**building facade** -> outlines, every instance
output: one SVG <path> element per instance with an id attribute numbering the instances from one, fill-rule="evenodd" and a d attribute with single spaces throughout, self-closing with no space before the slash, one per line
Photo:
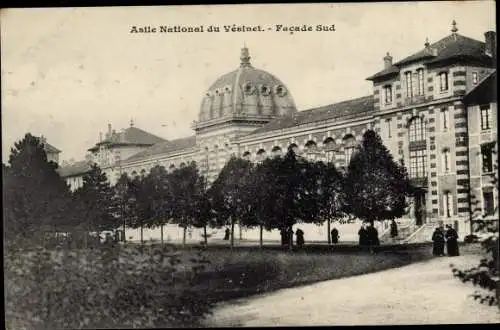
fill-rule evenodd
<path id="1" fill-rule="evenodd" d="M 425 42 L 423 49 L 395 63 L 389 53 L 382 59 L 381 71 L 367 78 L 373 85 L 373 94 L 316 108 L 297 111 L 290 89 L 273 74 L 253 67 L 247 47 L 242 49 L 239 68 L 223 75 L 213 83 L 202 97 L 199 116 L 192 126 L 195 135 L 170 141 L 145 134 L 120 135 L 108 128 L 108 136 L 90 149 L 89 159 L 73 169 L 62 168 L 61 172 L 75 190 L 87 165 L 94 162 L 100 165 L 113 184 L 123 172 L 133 176 L 147 173 L 152 167 L 159 165 L 171 170 L 195 161 L 210 181 L 214 180 L 232 154 L 255 161 L 285 153 L 288 148 L 293 148 L 298 154 L 313 160 L 332 162 L 341 169 L 346 167 L 365 131 L 369 129 L 376 130 L 395 159 L 405 165 L 414 184 L 421 188 L 413 200 L 407 217 L 417 230 L 425 225 L 430 228 L 438 223 L 454 225 L 464 236 L 471 231 L 472 208 L 473 200 L 477 200 L 484 214 L 493 214 L 497 206 L 498 190 L 493 180 L 497 146 L 496 66 L 496 32 L 485 32 L 485 41 L 479 41 L 460 35 L 454 21 L 451 34 L 434 43 Z"/>

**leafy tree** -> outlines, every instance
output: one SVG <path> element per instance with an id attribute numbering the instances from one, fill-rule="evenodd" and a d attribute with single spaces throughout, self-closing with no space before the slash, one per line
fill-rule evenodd
<path id="1" fill-rule="evenodd" d="M 105 174 L 97 164 L 93 164 L 89 172 L 83 178 L 83 185 L 74 192 L 78 200 L 79 206 L 79 210 L 83 220 L 83 225 L 86 232 L 94 231 L 98 233 L 107 230 L 114 230 L 120 225 L 119 218 L 116 213 L 116 205 L 115 194 Z"/>
<path id="2" fill-rule="evenodd" d="M 161 230 L 161 242 L 163 245 L 164 239 L 164 226 L 170 217 L 172 212 L 172 207 L 173 205 L 169 197 L 171 196 L 170 192 L 171 188 L 168 179 L 168 174 L 165 168 L 158 165 L 152 168 L 148 176 L 151 187 L 152 196 L 151 200 L 152 204 L 152 215 L 151 224 L 154 226 L 160 226 Z"/>
<path id="3" fill-rule="evenodd" d="M 405 167 L 395 162 L 392 156 L 388 150 L 383 144 L 380 137 L 372 130 L 368 130 L 363 136 L 363 140 L 357 151 L 352 157 L 344 182 L 344 204 L 347 211 L 357 217 L 369 222 L 373 225 L 373 221 L 380 220 L 392 219 L 403 216 L 407 205 L 407 199 L 412 193 L 412 188 Z"/>
<path id="4" fill-rule="evenodd" d="M 3 165 L 2 169 L 4 193 L 4 226 L 7 240 L 11 242 L 33 238 L 35 234 L 43 234 L 45 230 L 54 230 L 58 227 L 64 227 L 66 219 L 65 213 L 68 209 L 70 200 L 69 188 L 56 171 L 58 165 L 53 162 L 48 162 L 44 147 L 39 138 L 27 133 L 22 140 L 15 143 L 9 158 L 9 166 Z"/>
<path id="5" fill-rule="evenodd" d="M 185 245 L 187 228 L 198 223 L 199 223 L 200 213 L 200 208 L 203 202 L 205 186 L 203 177 L 199 173 L 198 169 L 195 163 L 191 163 L 190 165 L 176 169 L 171 173 L 169 175 L 169 186 L 171 187 L 170 196 L 170 200 L 172 204 L 172 217 L 177 224 L 183 228 L 183 245 Z"/>
<path id="6" fill-rule="evenodd" d="M 318 208 L 320 215 L 318 216 L 322 219 L 326 219 L 327 223 L 327 229 L 328 243 L 331 244 L 331 237 L 330 233 L 331 229 L 331 222 L 340 219 L 346 215 L 343 211 L 342 199 L 343 189 L 342 175 L 338 172 L 333 164 L 329 163 L 318 162 L 314 164 L 318 178 L 319 176 L 318 185 L 318 194 L 317 198 L 319 203 Z"/>
<path id="7" fill-rule="evenodd" d="M 243 202 L 243 196 L 246 184 L 246 180 L 251 168 L 251 163 L 246 160 L 232 156 L 221 171 L 218 177 L 213 183 L 210 190 L 210 199 L 219 223 L 230 223 L 231 227 L 231 249 L 234 245 L 234 227 L 236 219 L 241 219 L 246 207 Z"/>
<path id="8" fill-rule="evenodd" d="M 274 202 L 275 194 L 273 181 L 275 177 L 272 170 L 277 162 L 281 161 L 280 157 L 272 159 L 265 159 L 263 162 L 251 167 L 246 177 L 242 197 L 242 203 L 245 207 L 241 215 L 242 222 L 245 226 L 252 227 L 258 226 L 260 231 L 259 237 L 260 247 L 263 247 L 263 230 L 271 230 L 274 222 Z"/>
<path id="9" fill-rule="evenodd" d="M 458 269 L 452 265 L 454 275 L 459 278 L 464 282 L 470 282 L 485 289 L 490 292 L 485 293 L 477 292 L 473 295 L 474 299 L 478 300 L 482 303 L 500 307 L 499 301 L 500 299 L 500 283 L 499 279 L 500 269 L 499 252 L 500 248 L 499 239 L 499 220 L 498 205 L 491 216 L 483 214 L 483 209 L 479 203 L 477 196 L 472 196 L 472 200 L 473 222 L 470 224 L 474 232 L 485 237 L 480 241 L 485 254 L 477 266 L 463 270 Z M 494 169 L 494 174 L 491 182 L 498 192 L 498 164 L 496 160 L 493 165 Z M 478 238 L 476 234 L 466 237 L 466 242 L 474 238 Z M 492 150 L 496 155 L 496 150 Z"/>

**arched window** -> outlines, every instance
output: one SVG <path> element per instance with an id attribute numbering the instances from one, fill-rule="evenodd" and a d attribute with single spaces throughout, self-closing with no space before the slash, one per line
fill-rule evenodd
<path id="1" fill-rule="evenodd" d="M 289 145 L 288 150 L 292 149 L 296 155 L 299 153 L 299 149 L 297 145 L 298 144 L 292 143 L 293 144 Z"/>
<path id="2" fill-rule="evenodd" d="M 282 155 L 282 151 L 281 147 L 277 146 L 276 146 L 271 150 L 273 157 L 283 156 Z"/>
<path id="3" fill-rule="evenodd" d="M 251 160 L 251 153 L 248 151 L 247 151 L 243 153 L 242 158 L 249 161 Z"/>
<path id="4" fill-rule="evenodd" d="M 319 152 L 317 146 L 317 145 L 314 141 L 310 140 L 312 141 L 308 141 L 305 146 L 306 152 L 306 157 L 311 161 L 316 161 L 318 156 L 319 156 Z"/>
<path id="5" fill-rule="evenodd" d="M 335 157 L 335 153 L 336 147 L 334 139 L 332 137 L 328 137 L 323 143 L 325 153 L 327 162 L 333 162 Z"/>
<path id="6" fill-rule="evenodd" d="M 420 117 L 415 117 L 410 120 L 409 127 L 409 140 L 410 142 L 415 141 L 421 141 L 426 139 L 425 132 L 425 124 L 422 118 Z"/>
<path id="7" fill-rule="evenodd" d="M 260 149 L 256 154 L 257 158 L 257 162 L 261 163 L 262 162 L 263 162 L 266 157 L 266 153 L 264 149 Z"/>
<path id="8" fill-rule="evenodd" d="M 345 162 L 346 166 L 348 166 L 354 153 L 356 145 L 356 141 L 353 135 L 349 134 L 343 138 L 343 142 L 345 154 Z"/>

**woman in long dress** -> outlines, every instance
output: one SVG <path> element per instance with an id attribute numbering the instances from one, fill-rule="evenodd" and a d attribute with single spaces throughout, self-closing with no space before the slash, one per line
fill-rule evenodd
<path id="1" fill-rule="evenodd" d="M 432 236 L 433 246 L 433 255 L 436 256 L 443 256 L 444 254 L 445 237 L 443 232 L 440 227 L 436 227 L 434 232 Z"/>
<path id="2" fill-rule="evenodd" d="M 447 230 L 445 235 L 447 246 L 447 250 L 448 256 L 459 256 L 458 239 L 459 238 L 458 234 L 455 229 L 452 228 L 451 225 L 447 225 Z"/>

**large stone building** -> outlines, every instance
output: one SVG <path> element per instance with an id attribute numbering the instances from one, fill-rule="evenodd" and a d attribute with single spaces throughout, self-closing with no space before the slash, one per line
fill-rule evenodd
<path id="1" fill-rule="evenodd" d="M 61 173 L 75 189 L 81 184 L 81 178 L 91 162 L 99 164 L 113 183 L 123 173 L 133 176 L 146 172 L 157 164 L 171 170 L 194 161 L 212 181 L 232 154 L 255 161 L 283 153 L 293 147 L 298 154 L 311 159 L 332 162 L 339 168 L 345 168 L 366 130 L 373 129 L 378 132 L 396 160 L 405 164 L 414 183 L 420 187 L 420 193 L 413 199 L 411 209 L 406 220 L 413 225 L 413 238 L 430 236 L 429 230 L 438 222 L 456 226 L 463 237 L 470 232 L 472 215 L 472 200 L 477 200 L 484 214 L 492 214 L 497 206 L 498 190 L 491 180 L 496 170 L 494 151 L 497 147 L 496 58 L 496 32 L 485 32 L 484 42 L 459 35 L 454 21 L 451 34 L 434 43 L 425 42 L 424 47 L 413 54 L 394 63 L 388 52 L 381 62 L 381 70 L 366 79 L 373 82 L 373 94 L 316 108 L 297 111 L 291 92 L 284 83 L 272 74 L 253 67 L 247 47 L 242 49 L 239 68 L 223 75 L 212 84 L 202 96 L 199 116 L 192 126 L 194 135 L 168 142 L 132 126 L 118 134 L 109 127 L 107 136 L 90 149 L 89 160 L 61 169 Z"/>

